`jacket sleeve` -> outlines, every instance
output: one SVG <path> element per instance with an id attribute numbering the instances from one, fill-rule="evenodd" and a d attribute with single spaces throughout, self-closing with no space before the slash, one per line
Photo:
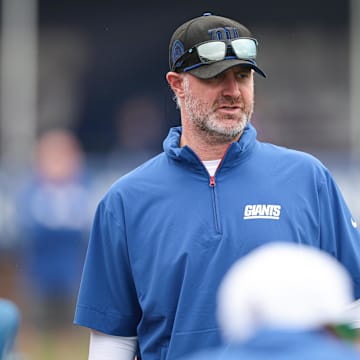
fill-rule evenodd
<path id="1" fill-rule="evenodd" d="M 141 312 L 133 279 L 127 249 L 127 244 L 125 228 L 121 207 L 121 198 L 109 201 L 103 200 L 98 206 L 92 228 L 77 302 L 74 323 L 80 325 L 88 327 L 110 335 L 127 336 L 136 336 L 136 329 L 141 316 Z M 116 216 L 108 205 L 109 202 L 116 203 Z"/>
<path id="2" fill-rule="evenodd" d="M 350 274 L 353 280 L 354 290 L 354 296 L 356 299 L 360 298 L 360 234 L 358 226 L 355 219 L 351 213 L 339 189 L 333 178 L 329 172 L 325 171 L 324 177 L 320 184 L 319 191 L 320 223 L 320 229 L 321 247 L 328 252 L 335 256 L 346 268 Z"/>

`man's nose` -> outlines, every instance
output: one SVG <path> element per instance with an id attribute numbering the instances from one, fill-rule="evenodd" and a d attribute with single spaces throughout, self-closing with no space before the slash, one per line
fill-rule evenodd
<path id="1" fill-rule="evenodd" d="M 223 91 L 222 91 L 224 96 L 229 96 L 236 97 L 240 96 L 241 92 L 240 91 L 239 82 L 237 76 L 232 72 L 230 71 L 225 74 L 224 78 L 223 87 Z"/>

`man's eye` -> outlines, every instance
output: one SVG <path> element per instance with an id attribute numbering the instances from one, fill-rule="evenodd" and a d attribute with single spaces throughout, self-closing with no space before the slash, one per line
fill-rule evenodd
<path id="1" fill-rule="evenodd" d="M 249 73 L 239 73 L 238 72 L 237 77 L 241 79 L 246 78 L 250 77 L 249 76 Z"/>
<path id="2" fill-rule="evenodd" d="M 213 79 L 217 79 L 215 80 L 222 79 L 224 77 L 224 73 L 220 73 L 220 74 L 214 76 Z"/>

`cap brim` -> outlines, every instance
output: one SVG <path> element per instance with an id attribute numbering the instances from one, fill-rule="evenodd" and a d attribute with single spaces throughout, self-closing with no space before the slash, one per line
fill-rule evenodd
<path id="1" fill-rule="evenodd" d="M 208 79 L 214 77 L 231 68 L 237 66 L 243 66 L 252 68 L 256 72 L 263 77 L 266 78 L 266 74 L 254 63 L 245 60 L 233 59 L 226 60 L 215 62 L 211 64 L 202 64 L 198 67 L 192 69 L 188 71 L 188 72 L 197 77 L 201 79 Z"/>

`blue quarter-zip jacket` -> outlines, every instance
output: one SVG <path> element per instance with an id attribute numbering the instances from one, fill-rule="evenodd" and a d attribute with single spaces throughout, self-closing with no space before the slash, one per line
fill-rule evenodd
<path id="1" fill-rule="evenodd" d="M 214 177 L 210 179 L 208 172 L 194 152 L 187 146 L 179 148 L 181 127 L 172 128 L 164 142 L 164 152 L 140 166 L 114 183 L 98 206 L 92 228 L 75 315 L 75 323 L 112 335 L 138 336 L 141 360 L 174 360 L 190 352 L 220 344 L 220 335 L 215 316 L 217 288 L 224 274 L 235 261 L 260 245 L 274 241 L 286 241 L 306 244 L 323 249 L 339 259 L 350 272 L 353 278 L 356 297 L 360 297 L 360 233 L 352 216 L 328 170 L 316 159 L 310 155 L 257 141 L 255 129 L 249 124 L 238 142 L 230 145 L 219 166 Z"/>

